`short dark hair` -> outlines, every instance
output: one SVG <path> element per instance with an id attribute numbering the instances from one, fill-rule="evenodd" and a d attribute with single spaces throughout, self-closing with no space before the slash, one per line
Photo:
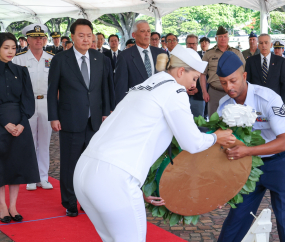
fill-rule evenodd
<path id="1" fill-rule="evenodd" d="M 151 37 L 156 34 L 160 37 L 159 38 L 160 40 L 161 36 L 158 32 L 151 32 Z"/>
<path id="2" fill-rule="evenodd" d="M 6 40 L 10 40 L 14 41 L 16 46 L 17 46 L 17 42 L 16 38 L 13 34 L 9 33 L 0 33 L 0 48 L 1 48 L 3 44 Z"/>
<path id="3" fill-rule="evenodd" d="M 68 44 L 72 43 L 73 45 L 73 42 L 68 40 L 68 41 L 65 42 L 65 48 L 67 45 Z"/>
<path id="4" fill-rule="evenodd" d="M 105 40 L 105 35 L 103 33 L 99 32 L 95 34 L 97 35 L 95 36 L 102 35 L 104 38 Z"/>
<path id="5" fill-rule="evenodd" d="M 18 39 L 19 40 L 17 41 L 22 40 L 26 42 L 27 42 L 27 39 L 26 38 L 22 36 L 23 37 L 19 37 Z"/>
<path id="6" fill-rule="evenodd" d="M 202 37 L 199 42 L 199 43 L 203 43 L 201 42 L 206 41 L 210 43 L 210 39 L 206 37 Z"/>
<path id="7" fill-rule="evenodd" d="M 119 42 L 119 36 L 115 34 L 111 34 L 108 38 L 108 44 L 109 42 L 111 37 L 117 37 Z M 105 38 L 105 37 L 104 36 L 104 38 Z"/>
<path id="8" fill-rule="evenodd" d="M 70 40 L 68 36 L 62 36 L 61 38 L 61 42 L 63 39 L 67 39 L 68 42 Z"/>
<path id="9" fill-rule="evenodd" d="M 170 36 L 175 36 L 177 40 L 177 36 L 172 33 L 168 33 L 165 37 L 166 42 L 167 42 L 167 38 Z"/>
<path id="10" fill-rule="evenodd" d="M 93 28 L 92 24 L 89 20 L 85 19 L 78 19 L 71 25 L 70 30 L 71 34 L 74 34 L 75 32 L 76 27 L 79 25 L 85 25 L 89 26 L 93 33 Z"/>

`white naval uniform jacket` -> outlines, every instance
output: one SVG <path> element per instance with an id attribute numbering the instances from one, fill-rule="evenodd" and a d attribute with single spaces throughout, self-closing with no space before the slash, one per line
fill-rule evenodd
<path id="1" fill-rule="evenodd" d="M 35 95 L 45 95 L 47 94 L 48 84 L 48 77 L 50 64 L 53 57 L 53 55 L 46 53 L 48 52 L 43 51 L 43 53 L 39 61 L 35 58 L 30 49 L 27 52 L 14 57 L 13 62 L 15 64 L 27 67 L 29 72 L 33 88 L 33 91 Z"/>
<path id="2" fill-rule="evenodd" d="M 102 124 L 98 132 L 92 138 L 83 155 L 103 161 L 114 165 L 124 170 L 140 181 L 141 187 L 145 180 L 149 170 L 152 165 L 167 148 L 171 142 L 173 135 L 175 136 L 182 149 L 192 153 L 203 151 L 213 145 L 215 140 L 213 135 L 201 133 L 194 122 L 190 107 L 189 99 L 185 87 L 177 83 L 173 77 L 165 72 L 161 72 L 150 77 L 143 83 L 132 88 L 123 100 L 117 105 L 115 110 Z"/>
<path id="3" fill-rule="evenodd" d="M 253 126 L 253 130 L 261 130 L 261 135 L 265 141 L 267 143 L 275 139 L 279 135 L 285 133 L 285 106 L 280 96 L 275 92 L 269 88 L 258 85 L 247 83 L 248 87 L 246 99 L 244 105 L 252 107 L 256 112 L 258 116 Z M 225 95 L 219 102 L 219 106 L 217 111 L 220 117 L 222 115 L 222 111 L 226 105 L 231 104 L 236 104 L 235 100 L 228 95 Z M 268 157 L 273 155 L 264 155 L 260 157 Z"/>

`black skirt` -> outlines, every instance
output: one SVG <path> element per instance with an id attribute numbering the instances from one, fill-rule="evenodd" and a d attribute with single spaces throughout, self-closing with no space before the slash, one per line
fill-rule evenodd
<path id="1" fill-rule="evenodd" d="M 13 136 L 0 124 L 0 187 L 4 185 L 26 184 L 31 183 L 35 183 L 40 181 L 39 172 L 35 150 L 34 143 L 30 126 L 28 121 L 25 117 L 23 122 L 24 129 L 22 133 L 17 137 Z M 22 119 L 20 108 L 20 105 L 17 103 L 6 103 L 0 105 L 0 116 L 8 118 L 9 122 L 16 125 L 20 123 Z"/>

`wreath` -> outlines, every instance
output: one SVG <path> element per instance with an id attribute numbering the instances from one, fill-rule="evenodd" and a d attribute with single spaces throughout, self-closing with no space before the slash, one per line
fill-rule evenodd
<path id="1" fill-rule="evenodd" d="M 254 122 L 253 117 L 245 117 L 247 112 L 243 112 L 239 117 L 232 115 L 234 109 L 233 106 L 228 105 L 223 112 L 223 118 L 219 116 L 217 112 L 213 114 L 208 122 L 201 116 L 194 118 L 197 126 L 209 128 L 211 134 L 212 133 L 219 129 L 231 129 L 236 138 L 242 141 L 247 146 L 257 146 L 265 143 L 265 140 L 261 136 L 261 131 L 259 130 L 252 131 L 252 125 Z M 155 162 L 150 169 L 147 177 L 142 189 L 146 197 L 147 196 L 159 196 L 158 185 L 159 185 L 159 181 L 165 167 L 170 163 L 170 159 L 166 151 L 165 151 Z M 252 156 L 252 166 L 250 174 L 246 183 L 236 196 L 227 202 L 232 208 L 236 208 L 236 204 L 243 203 L 243 194 L 248 194 L 254 191 L 256 186 L 256 182 L 258 182 L 260 177 L 263 173 L 258 167 L 264 164 L 261 158 L 257 156 Z M 153 217 L 161 217 L 164 219 L 164 223 L 168 223 L 172 226 L 178 224 L 182 221 L 183 225 L 192 223 L 195 226 L 199 220 L 200 215 L 190 216 L 185 216 L 174 213 L 169 210 L 164 206 L 155 206 L 145 202 L 145 207 L 151 212 Z M 182 150 L 174 137 L 171 144 L 172 159 L 176 157 Z M 247 128 L 249 118 L 251 118 L 251 126 Z M 234 105 L 238 110 L 243 105 Z M 236 124 L 232 119 L 236 117 Z"/>

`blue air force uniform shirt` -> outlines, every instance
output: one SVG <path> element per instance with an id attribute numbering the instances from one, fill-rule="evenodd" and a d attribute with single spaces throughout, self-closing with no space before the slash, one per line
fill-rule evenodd
<path id="1" fill-rule="evenodd" d="M 252 107 L 256 111 L 258 116 L 253 126 L 253 130 L 261 130 L 261 135 L 267 143 L 275 139 L 279 135 L 285 132 L 285 106 L 280 96 L 276 93 L 270 89 L 265 87 L 248 83 L 247 96 L 244 105 Z M 222 115 L 222 111 L 226 105 L 231 104 L 236 104 L 235 100 L 226 95 L 219 102 L 219 106 L 217 111 L 220 117 Z M 261 156 L 263 157 L 267 157 L 272 155 Z"/>

